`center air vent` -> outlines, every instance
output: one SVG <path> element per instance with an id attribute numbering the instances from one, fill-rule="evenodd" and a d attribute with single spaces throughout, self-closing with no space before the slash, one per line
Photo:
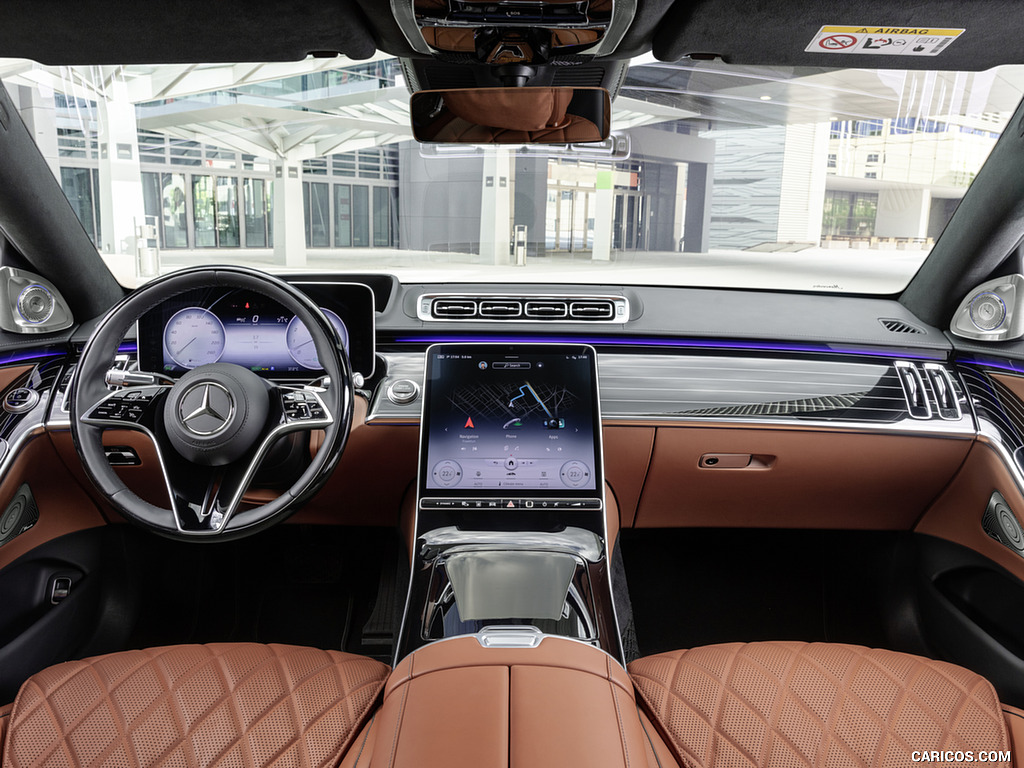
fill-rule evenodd
<path id="1" fill-rule="evenodd" d="M 536 300 L 526 301 L 524 307 L 526 316 L 533 319 L 550 320 L 564 319 L 569 316 L 568 301 L 552 299 Z"/>
<path id="2" fill-rule="evenodd" d="M 517 322 L 588 322 L 625 323 L 629 318 L 629 306 L 627 298 L 616 296 L 606 296 L 472 295 L 433 294 L 419 296 L 416 315 L 422 320 L 459 320 Z"/>
<path id="3" fill-rule="evenodd" d="M 470 318 L 476 316 L 478 309 L 477 303 L 471 300 L 459 299 L 438 299 L 433 303 L 432 310 L 433 316 L 440 319 L 461 318 Z"/>
<path id="4" fill-rule="evenodd" d="M 592 320 L 610 320 L 614 318 L 615 310 L 613 302 L 606 300 L 592 300 L 588 301 L 574 301 L 569 304 L 569 313 L 571 317 L 575 319 Z"/>

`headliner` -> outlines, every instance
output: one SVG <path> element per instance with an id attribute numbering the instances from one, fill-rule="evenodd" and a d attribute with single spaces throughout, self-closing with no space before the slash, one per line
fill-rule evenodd
<path id="1" fill-rule="evenodd" d="M 1024 46 L 1019 45 L 1020 3 L 1010 0 L 932 0 L 896 2 L 885 0 L 790 0 L 754 3 L 730 0 L 637 0 L 637 14 L 614 58 L 628 58 L 652 50 L 661 60 L 672 61 L 691 53 L 715 53 L 729 63 L 795 66 L 962 70 L 982 70 L 1001 64 L 1024 62 Z M 354 59 L 368 58 L 378 49 L 398 56 L 415 57 L 397 26 L 386 0 L 183 0 L 173 3 L 143 3 L 105 0 L 20 0 L 5 7 L 0 32 L 0 54 L 6 57 L 33 59 L 45 64 L 125 64 L 300 60 L 311 53 L 342 54 Z M 966 32 L 938 57 L 847 56 L 803 51 L 819 27 L 826 24 L 946 27 L 966 28 Z"/>

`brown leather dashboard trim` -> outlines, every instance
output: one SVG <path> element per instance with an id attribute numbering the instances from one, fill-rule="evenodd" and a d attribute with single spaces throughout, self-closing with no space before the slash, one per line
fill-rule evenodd
<path id="1" fill-rule="evenodd" d="M 605 424 L 603 428 L 603 441 L 606 481 L 611 488 L 619 507 L 619 522 L 624 527 L 630 527 L 634 525 L 638 505 L 650 462 L 655 440 L 655 429 L 648 427 L 633 427 Z M 609 546 L 614 544 L 615 539 L 609 527 Z"/>
<path id="2" fill-rule="evenodd" d="M 306 524 L 333 524 L 379 526 L 397 526 L 405 490 L 416 479 L 419 436 L 418 425 L 367 425 L 367 403 L 364 397 L 356 396 L 351 431 L 343 454 L 336 468 L 321 490 L 291 518 L 291 522 Z"/>
<path id="3" fill-rule="evenodd" d="M 971 440 L 870 433 L 824 432 L 806 430 L 705 428 L 659 428 L 636 519 L 636 527 L 744 527 L 909 530 L 958 470 L 970 450 Z M 713 468 L 699 465 L 705 454 L 749 454 L 758 458 L 745 468 Z"/>
<path id="4" fill-rule="evenodd" d="M 28 483 L 39 509 L 39 520 L 32 528 L 0 547 L 0 570 L 36 547 L 66 534 L 102 525 L 106 522 L 96 506 L 62 464 L 53 445 L 40 430 L 40 435 L 30 439 L 26 442 L 0 482 L 0 510 L 5 509 L 22 483 Z"/>
<path id="5" fill-rule="evenodd" d="M 961 469 L 949 485 L 916 525 L 915 532 L 939 537 L 967 547 L 1002 566 L 1019 578 L 1024 579 L 1024 558 L 987 535 L 982 526 L 982 518 L 992 492 L 997 491 L 1003 496 L 1020 522 L 1024 522 L 1024 496 L 999 454 L 983 440 L 974 443 Z"/>
<path id="6" fill-rule="evenodd" d="M 14 365 L 0 368 L 0 392 L 4 392 L 22 377 L 26 375 L 34 369 L 35 365 Z"/>
<path id="7" fill-rule="evenodd" d="M 1011 391 L 1018 399 L 1024 401 L 1024 377 L 989 371 L 988 370 L 987 375 L 994 379 Z"/>

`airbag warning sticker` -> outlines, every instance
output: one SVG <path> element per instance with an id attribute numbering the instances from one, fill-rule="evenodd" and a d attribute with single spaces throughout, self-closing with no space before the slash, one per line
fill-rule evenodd
<path id="1" fill-rule="evenodd" d="M 822 26 L 806 48 L 806 52 L 900 56 L 936 56 L 944 50 L 966 30 L 962 29 L 941 29 L 902 27 L 865 26 Z"/>

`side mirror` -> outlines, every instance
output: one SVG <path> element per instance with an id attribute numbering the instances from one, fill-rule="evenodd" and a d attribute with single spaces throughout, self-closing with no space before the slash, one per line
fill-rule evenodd
<path id="1" fill-rule="evenodd" d="M 560 144 L 598 142 L 607 139 L 610 133 L 610 96 L 606 90 L 599 88 L 570 88 L 519 87 L 515 88 L 482 88 L 414 92 L 409 103 L 415 139 L 422 142 L 486 144 Z"/>
<path id="2" fill-rule="evenodd" d="M 995 342 L 1016 339 L 1024 336 L 1024 309 L 1020 306 L 1024 299 L 1024 276 L 1017 273 L 983 283 L 970 292 L 961 303 L 953 317 L 950 330 L 954 335 L 975 340 Z"/>

